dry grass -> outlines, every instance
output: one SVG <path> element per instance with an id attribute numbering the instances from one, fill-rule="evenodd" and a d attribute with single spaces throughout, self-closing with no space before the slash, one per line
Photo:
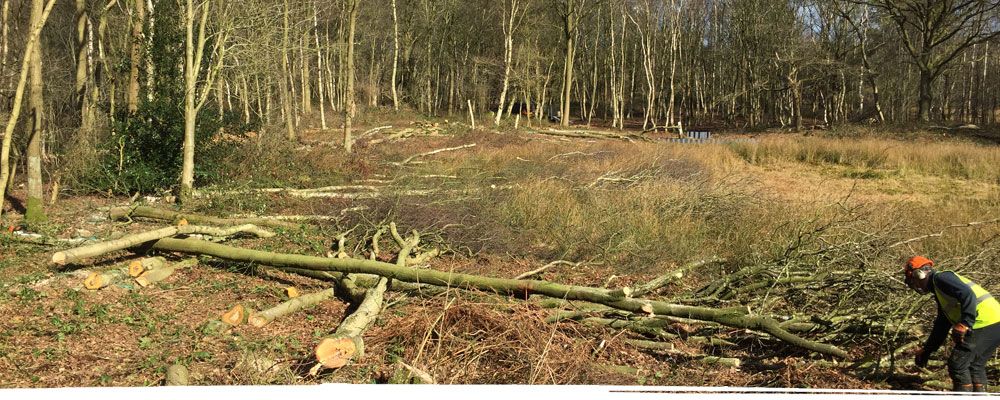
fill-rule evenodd
<path id="1" fill-rule="evenodd" d="M 755 143 L 735 143 L 730 146 L 734 152 L 751 165 L 773 166 L 788 163 L 797 163 L 818 166 L 828 165 L 849 167 L 879 173 L 910 175 L 915 174 L 956 179 L 965 179 L 995 184 L 1000 183 L 1000 147 L 961 142 L 933 142 L 913 141 L 907 142 L 891 139 L 860 138 L 850 140 L 813 137 L 782 137 L 765 139 Z"/>

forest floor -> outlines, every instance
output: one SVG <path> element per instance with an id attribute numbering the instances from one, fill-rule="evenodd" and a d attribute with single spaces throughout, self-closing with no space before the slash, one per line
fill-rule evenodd
<path id="1" fill-rule="evenodd" d="M 298 145 L 283 149 L 283 161 L 267 165 L 234 165 L 234 183 L 211 187 L 189 210 L 210 215 L 317 215 L 333 217 L 299 229 L 280 230 L 274 239 L 241 239 L 233 245 L 273 251 L 321 256 L 336 247 L 336 236 L 353 229 L 354 236 L 389 222 L 421 232 L 425 246 L 447 250 L 428 264 L 432 269 L 510 278 L 558 259 L 581 264 L 551 268 L 540 279 L 595 287 L 641 283 L 690 260 L 715 255 L 763 262 L 776 256 L 795 235 L 785 234 L 826 216 L 831 208 L 848 205 L 865 209 L 855 217 L 899 240 L 940 232 L 946 226 L 1000 217 L 1000 150 L 995 146 L 930 135 L 898 140 L 889 134 L 863 138 L 809 137 L 798 134 L 762 134 L 749 143 L 688 144 L 559 137 L 535 133 L 471 131 L 442 123 L 443 132 L 370 145 L 360 141 L 353 156 L 344 157 L 341 148 L 320 143 L 338 141 L 338 131 L 309 131 Z M 402 369 L 400 361 L 424 371 L 441 384 L 576 384 L 868 388 L 920 388 L 907 380 L 868 375 L 826 363 L 765 336 L 722 330 L 737 346 L 720 348 L 676 341 L 677 352 L 661 353 L 632 347 L 625 339 L 641 337 L 636 333 L 566 321 L 546 323 L 551 312 L 534 302 L 453 288 L 433 297 L 389 292 L 383 312 L 365 335 L 365 358 L 346 367 L 311 377 L 306 363 L 318 339 L 332 332 L 350 310 L 347 301 L 332 299 L 259 328 L 241 325 L 222 335 L 205 334 L 200 327 L 237 303 L 259 310 L 282 302 L 288 285 L 307 293 L 330 286 L 324 281 L 233 263 L 204 262 L 148 289 L 122 283 L 94 292 L 80 287 L 86 273 L 126 263 L 133 258 L 123 251 L 63 268 L 50 264 L 51 253 L 66 246 L 36 245 L 5 235 L 0 237 L 0 387 L 131 386 L 161 385 L 168 365 L 182 362 L 197 385 L 292 384 L 328 382 L 389 383 Z M 50 221 L 39 233 L 58 238 L 109 236 L 163 226 L 153 222 L 116 223 L 105 218 L 107 208 L 131 204 L 128 198 L 79 194 L 63 196 L 48 209 Z M 996 225 L 917 243 L 906 251 L 930 252 L 946 259 L 958 259 L 996 246 Z M 379 194 L 361 198 L 301 197 L 247 190 L 265 187 L 315 188 L 329 185 L 367 185 Z M 837 343 L 858 359 L 879 346 L 882 335 Z M 671 292 L 695 291 L 725 270 L 691 276 L 672 286 Z M 899 252 L 872 260 L 872 272 L 895 278 Z M 742 359 L 740 368 L 698 363 L 701 354 Z M 363 258 L 362 236 L 348 237 L 349 254 Z M 902 299 L 906 288 L 895 280 L 883 301 Z M 931 309 L 916 312 L 914 324 L 929 326 Z M 671 330 L 692 333 L 700 328 L 679 322 Z M 402 162 L 415 154 L 466 146 Z M 6 223 L 13 228 L 19 218 L 16 204 Z M 148 198 L 154 207 L 171 208 L 159 198 Z M 794 305 L 762 303 L 778 311 Z M 12 197 L 24 198 L 19 187 Z"/>

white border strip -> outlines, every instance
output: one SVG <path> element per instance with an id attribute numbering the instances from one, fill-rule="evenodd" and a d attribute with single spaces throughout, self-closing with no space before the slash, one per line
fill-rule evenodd
<path id="1" fill-rule="evenodd" d="M 797 399 L 823 400 L 886 399 L 941 398 L 998 397 L 990 394 L 911 391 L 833 389 L 799 389 L 734 387 L 581 386 L 478 385 L 371 385 L 326 384 L 305 386 L 212 386 L 166 387 L 17 389 L 0 389 L 0 399 L 11 400 L 59 399 L 142 400 L 191 400 L 202 399 L 219 400 L 233 398 L 241 400 L 336 399 L 374 399 L 389 398 L 395 400 L 475 400 L 488 399 L 521 400 L 535 399 L 560 400 L 620 399 L 625 400 L 663 399 L 686 400 L 720 400 L 725 399 L 774 400 Z"/>

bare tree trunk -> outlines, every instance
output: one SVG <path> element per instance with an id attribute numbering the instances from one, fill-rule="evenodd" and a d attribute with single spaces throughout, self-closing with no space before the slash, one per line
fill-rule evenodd
<path id="1" fill-rule="evenodd" d="M 288 140 L 293 141 L 297 140 L 295 128 L 295 118 L 292 105 L 292 97 L 290 93 L 289 82 L 289 77 L 290 73 L 288 52 L 290 47 L 289 40 L 289 15 L 290 11 L 289 6 L 289 0 L 284 0 L 283 17 L 282 46 L 282 75 L 279 77 L 280 81 L 280 94 L 286 129 L 286 136 Z"/>
<path id="2" fill-rule="evenodd" d="M 43 191 L 44 187 L 42 179 L 42 142 L 44 138 L 44 109 L 42 55 L 42 42 L 40 39 L 25 56 L 30 58 L 30 88 L 29 107 L 32 120 L 32 126 L 27 148 L 27 196 L 25 220 L 29 224 L 33 225 L 47 221 L 47 217 L 43 208 Z M 32 0 L 31 7 L 31 20 L 32 26 L 39 26 L 43 23 L 42 18 L 44 10 L 43 0 Z"/>
<path id="3" fill-rule="evenodd" d="M 325 131 L 328 127 L 325 113 L 324 98 L 324 87 L 325 83 L 324 76 L 324 68 L 323 63 L 324 57 L 320 40 L 318 25 L 318 6 L 315 2 L 313 5 L 313 25 L 317 58 L 317 72 L 318 86 L 317 84 L 319 104 L 318 102 L 321 120 L 321 128 Z"/>
<path id="4" fill-rule="evenodd" d="M 513 59 L 513 44 L 514 32 L 520 6 L 519 0 L 509 0 L 509 11 L 508 8 L 508 0 L 504 0 L 504 18 L 501 22 L 502 28 L 504 35 L 504 72 L 501 91 L 495 119 L 495 125 L 499 126 L 508 92 Z"/>
<path id="5" fill-rule="evenodd" d="M 354 43 L 355 35 L 356 21 L 358 12 L 359 0 L 347 0 L 347 11 L 349 14 L 349 26 L 347 36 L 347 44 L 346 77 L 344 121 L 344 146 L 347 153 L 351 153 L 353 145 L 351 126 L 355 111 L 354 77 L 355 73 L 354 58 L 355 47 Z"/>
<path id="6" fill-rule="evenodd" d="M 10 0 L 3 0 L 0 13 L 0 20 L 2 20 L 2 27 L 0 27 L 0 76 L 6 76 L 9 48 L 9 28 L 10 6 Z"/>
<path id="7" fill-rule="evenodd" d="M 153 87 L 155 80 L 155 64 L 152 59 L 153 55 L 151 52 L 146 52 L 146 58 L 145 64 L 146 68 L 146 96 L 148 101 L 152 101 L 154 96 Z M 147 0 L 146 6 L 147 22 L 148 20 L 147 32 L 145 33 L 147 48 L 152 48 L 153 40 L 155 33 L 155 9 L 153 0 Z"/>
<path id="8" fill-rule="evenodd" d="M 576 38 L 580 13 L 578 0 L 565 0 L 561 2 L 564 8 L 562 12 L 565 53 L 563 77 L 563 84 L 561 96 L 560 119 L 560 125 L 564 127 L 569 127 L 571 117 L 570 110 L 573 80 L 576 45 Z"/>
<path id="9" fill-rule="evenodd" d="M 301 36 L 299 48 L 301 67 L 301 74 L 300 78 L 301 86 L 301 105 L 304 114 L 309 115 L 312 113 L 312 108 L 310 66 L 310 54 L 306 51 L 308 40 L 308 34 Z"/>
<path id="10" fill-rule="evenodd" d="M 143 35 L 144 26 L 146 18 L 146 5 L 144 0 L 134 0 L 134 17 L 132 21 L 131 44 L 129 83 L 127 94 L 127 109 L 130 114 L 136 112 L 138 107 L 139 87 L 139 69 L 143 56 L 143 52 L 145 41 Z"/>
<path id="11" fill-rule="evenodd" d="M 31 65 L 33 61 L 31 55 L 39 44 L 42 29 L 55 4 L 56 0 L 49 0 L 38 19 L 32 18 L 31 30 L 28 34 L 18 82 L 15 91 L 12 106 L 4 132 L 2 148 L 0 152 L 0 213 L 2 213 L 5 196 L 11 176 L 10 167 L 10 153 L 13 135 L 18 122 L 22 107 L 23 96 L 27 86 L 29 72 L 33 69 Z M 40 195 L 37 201 L 41 202 Z"/>
<path id="12" fill-rule="evenodd" d="M 399 26 L 397 13 L 396 0 L 392 0 L 391 2 L 393 21 L 393 41 L 394 45 L 392 70 L 391 77 L 391 91 L 393 99 L 393 104 L 394 110 L 399 111 L 399 100 L 397 90 L 397 76 L 399 53 Z M 449 112 L 450 114 L 451 101 L 449 99 Z"/>
<path id="13" fill-rule="evenodd" d="M 201 12 L 197 37 L 193 34 L 196 23 L 196 8 L 193 0 L 187 0 L 185 12 L 186 37 L 185 68 L 184 72 L 185 82 L 185 132 L 183 148 L 183 158 L 181 180 L 180 199 L 182 203 L 189 201 L 193 194 L 196 122 L 198 114 L 212 90 L 217 74 L 223 63 L 225 56 L 225 43 L 227 39 L 224 31 L 215 36 L 213 51 L 215 55 L 214 66 L 209 69 L 204 80 L 201 93 L 198 92 L 198 85 L 205 48 L 208 39 L 206 35 L 210 4 L 210 0 L 206 0 L 199 5 Z"/>
<path id="14" fill-rule="evenodd" d="M 76 34 L 77 57 L 75 90 L 77 107 L 80 114 L 80 135 L 85 138 L 89 138 L 90 134 L 93 130 L 93 123 L 90 111 L 90 98 L 88 90 L 92 83 L 91 64 L 89 54 L 91 48 L 88 44 L 88 16 L 86 0 L 76 0 L 75 4 L 77 25 Z"/>

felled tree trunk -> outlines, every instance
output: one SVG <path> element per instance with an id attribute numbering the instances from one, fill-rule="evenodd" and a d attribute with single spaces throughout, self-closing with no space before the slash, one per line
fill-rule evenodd
<path id="1" fill-rule="evenodd" d="M 275 319 L 290 314 L 321 302 L 334 296 L 334 289 L 330 288 L 322 291 L 307 294 L 296 297 L 273 307 L 272 308 L 251 314 L 248 319 L 250 324 L 255 327 L 263 327 Z"/>
<path id="2" fill-rule="evenodd" d="M 366 291 L 364 299 L 360 304 L 355 312 L 346 318 L 333 335 L 322 340 L 315 350 L 316 359 L 319 364 L 329 368 L 341 368 L 352 360 L 363 357 L 364 351 L 363 333 L 381 311 L 384 294 L 387 288 L 388 280 L 385 276 L 379 278 L 375 286 Z M 396 266 L 404 269 L 411 252 L 419 243 L 419 234 L 415 232 L 406 240 L 398 233 L 395 223 L 390 223 L 389 229 L 394 239 L 401 248 L 397 256 Z M 347 277 L 354 277 L 352 273 Z"/>
<path id="3" fill-rule="evenodd" d="M 118 239 L 101 242 L 55 253 L 52 257 L 52 262 L 58 265 L 64 265 L 82 259 L 94 257 L 114 251 L 126 249 L 159 239 L 184 234 L 201 234 L 219 237 L 231 236 L 237 233 L 246 233 L 265 238 L 274 236 L 276 234 L 249 224 L 228 228 L 219 228 L 190 225 L 168 227 L 126 236 Z"/>
<path id="4" fill-rule="evenodd" d="M 315 356 L 318 363 L 328 368 L 339 368 L 344 366 L 352 360 L 363 357 L 364 351 L 364 344 L 362 338 L 362 334 L 373 321 L 382 308 L 383 297 L 388 280 L 382 277 L 376 286 L 368 291 L 364 301 L 358 306 L 357 310 L 344 320 L 333 335 L 323 339 L 315 349 Z"/>
<path id="5" fill-rule="evenodd" d="M 720 309 L 672 304 L 660 301 L 616 297 L 607 289 L 567 285 L 544 281 L 508 279 L 403 267 L 382 262 L 357 259 L 337 259 L 277 253 L 239 248 L 197 240 L 163 238 L 152 244 L 153 249 L 207 255 L 235 261 L 252 262 L 279 268 L 292 268 L 349 273 L 372 274 L 407 282 L 422 283 L 438 286 L 489 291 L 525 298 L 533 294 L 569 300 L 579 300 L 602 304 L 621 310 L 637 313 L 671 316 L 716 322 L 735 328 L 755 330 L 765 332 L 790 344 L 823 354 L 844 358 L 848 354 L 835 346 L 807 340 L 782 329 L 776 320 L 768 316 L 740 314 L 732 308 Z"/>

